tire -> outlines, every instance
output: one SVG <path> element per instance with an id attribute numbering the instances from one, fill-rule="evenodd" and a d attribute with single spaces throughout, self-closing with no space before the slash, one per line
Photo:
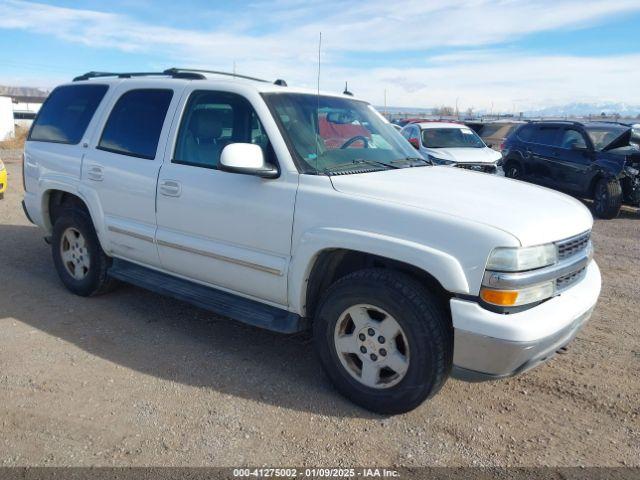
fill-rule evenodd
<path id="1" fill-rule="evenodd" d="M 4 198 L 4 192 L 0 193 L 0 200 L 3 200 Z"/>
<path id="2" fill-rule="evenodd" d="M 92 296 L 106 293 L 115 287 L 116 281 L 107 275 L 107 271 L 113 260 L 105 254 L 101 247 L 91 220 L 86 210 L 76 207 L 70 207 L 61 211 L 53 227 L 51 246 L 54 264 L 62 283 L 73 293 L 80 296 Z"/>
<path id="3" fill-rule="evenodd" d="M 382 269 L 366 269 L 347 275 L 332 285 L 321 299 L 313 326 L 314 344 L 324 370 L 339 392 L 352 401 L 368 410 L 382 414 L 398 414 L 410 411 L 438 392 L 450 375 L 453 352 L 453 334 L 449 317 L 434 295 L 430 294 L 424 287 L 410 276 L 395 271 Z M 382 335 L 395 330 L 389 320 L 395 321 L 400 328 L 398 335 Z M 342 351 L 356 349 L 357 353 L 338 353 Z M 372 364 L 376 373 L 370 375 Z M 365 376 L 374 382 L 365 382 Z M 353 318 L 358 318 L 358 327 Z M 349 344 L 343 348 L 343 341 Z"/>
<path id="4" fill-rule="evenodd" d="M 515 179 L 522 179 L 522 169 L 519 163 L 515 160 L 511 160 L 506 163 L 504 169 L 505 177 Z"/>
<path id="5" fill-rule="evenodd" d="M 618 216 L 622 203 L 622 189 L 620 183 L 617 179 L 606 179 L 602 178 L 596 183 L 594 191 L 594 210 L 597 217 L 604 219 L 612 219 Z"/>

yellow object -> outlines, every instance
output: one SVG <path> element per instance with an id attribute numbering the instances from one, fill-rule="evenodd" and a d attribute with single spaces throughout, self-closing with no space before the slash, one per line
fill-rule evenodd
<path id="1" fill-rule="evenodd" d="M 7 186 L 7 171 L 1 161 L 0 162 L 0 197 L 3 195 L 6 190 Z"/>

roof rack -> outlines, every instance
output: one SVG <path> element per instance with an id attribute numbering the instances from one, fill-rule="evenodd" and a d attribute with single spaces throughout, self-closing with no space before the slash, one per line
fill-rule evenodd
<path id="1" fill-rule="evenodd" d="M 194 80 L 206 79 L 205 74 L 210 74 L 226 76 L 265 83 L 272 83 L 267 80 L 254 77 L 227 72 L 210 70 L 182 68 L 173 67 L 160 72 L 104 72 L 92 71 L 76 77 L 72 81 L 81 81 L 93 78 L 110 77 L 126 78 L 150 76 L 169 76 L 173 78 L 189 79 Z M 287 85 L 286 81 L 282 79 L 278 79 L 273 83 L 276 85 L 286 87 Z"/>
<path id="2" fill-rule="evenodd" d="M 93 78 L 111 77 L 126 78 L 150 76 L 171 76 L 172 78 L 193 79 L 206 79 L 204 75 L 195 72 L 179 71 L 175 71 L 175 72 L 167 70 L 163 72 L 102 72 L 92 71 L 76 77 L 73 80 L 73 82 L 87 80 Z"/>

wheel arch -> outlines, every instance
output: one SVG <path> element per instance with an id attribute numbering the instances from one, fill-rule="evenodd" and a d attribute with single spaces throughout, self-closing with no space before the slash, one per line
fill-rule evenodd
<path id="1" fill-rule="evenodd" d="M 448 309 L 448 299 L 452 296 L 451 292 L 468 293 L 470 288 L 463 268 L 456 259 L 448 254 L 423 245 L 404 240 L 387 237 L 383 235 L 341 229 L 340 236 L 331 231 L 315 232 L 304 235 L 299 247 L 293 256 L 289 276 L 290 289 L 289 294 L 291 309 L 310 319 L 313 315 L 319 299 L 328 286 L 340 278 L 357 270 L 374 267 L 389 268 L 403 272 L 417 279 L 446 303 Z"/>
<path id="2" fill-rule="evenodd" d="M 44 191 L 42 197 L 43 226 L 48 236 L 51 234 L 56 219 L 60 214 L 62 209 L 66 207 L 75 207 L 83 209 L 89 215 L 101 245 L 104 245 L 100 223 L 95 220 L 102 217 L 99 212 L 92 211 L 91 204 L 81 193 L 61 186 L 55 186 Z"/>

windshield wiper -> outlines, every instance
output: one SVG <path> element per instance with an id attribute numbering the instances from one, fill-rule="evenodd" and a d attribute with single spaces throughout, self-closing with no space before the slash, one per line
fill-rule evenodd
<path id="1" fill-rule="evenodd" d="M 380 167 L 384 167 L 386 169 L 397 169 L 402 168 L 390 163 L 388 163 L 375 160 L 365 159 L 356 159 L 350 162 L 330 168 L 324 169 L 325 173 L 329 173 L 336 170 L 340 170 L 353 167 L 359 165 L 365 164 L 366 165 L 372 165 Z"/>
<path id="2" fill-rule="evenodd" d="M 389 162 L 393 164 L 403 162 L 419 161 L 422 162 L 427 165 L 434 165 L 434 162 L 429 159 L 425 159 L 421 157 L 406 157 L 398 159 Z"/>

